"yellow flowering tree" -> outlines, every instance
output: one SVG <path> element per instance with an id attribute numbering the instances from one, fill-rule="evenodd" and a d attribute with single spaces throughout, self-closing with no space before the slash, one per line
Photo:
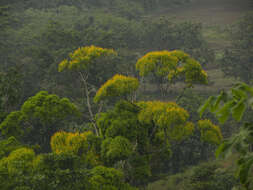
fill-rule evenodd
<path id="1" fill-rule="evenodd" d="M 137 102 L 130 98 L 139 86 L 138 79 L 120 75 L 115 75 L 101 86 L 94 97 L 94 102 L 97 103 L 110 98 L 120 98 L 120 101 L 114 101 L 116 103 L 113 109 L 106 112 L 97 114 L 96 123 L 102 140 L 101 149 L 101 158 L 105 165 L 120 168 L 124 171 L 127 179 L 132 182 L 132 185 L 145 187 L 154 170 L 157 170 L 157 165 L 154 163 L 168 161 L 170 157 L 173 144 L 184 140 L 193 135 L 196 129 L 200 130 L 202 135 L 201 138 L 205 141 L 216 144 L 219 144 L 222 138 L 219 128 L 210 122 L 205 129 L 203 122 L 199 122 L 199 127 L 195 129 L 195 125 L 189 120 L 189 113 L 174 102 L 148 101 L 141 101 Z M 203 83 L 207 83 L 207 76 L 198 62 L 191 58 L 182 51 L 163 52 L 152 52 L 138 60 L 136 67 L 141 76 L 146 76 L 152 73 L 159 78 L 165 78 L 170 83 L 183 79 L 189 87 L 194 83 L 198 82 Z"/>
<path id="2" fill-rule="evenodd" d="M 99 164 L 98 153 L 98 147 L 95 145 L 99 143 L 99 138 L 95 136 L 94 135 L 91 131 L 89 131 L 81 133 L 75 133 L 65 132 L 61 131 L 63 132 L 58 132 L 53 135 L 50 142 L 51 146 L 52 152 L 58 154 L 73 154 L 82 158 L 88 166 L 94 166 Z"/>
<path id="3" fill-rule="evenodd" d="M 142 109 L 138 115 L 138 118 L 141 123 L 148 125 L 154 125 L 156 129 L 153 130 L 156 130 L 160 137 L 164 138 L 164 140 L 181 140 L 186 137 L 190 135 L 194 132 L 194 124 L 190 122 L 188 122 L 189 116 L 188 112 L 173 102 L 147 101 L 149 102 L 140 102 L 136 104 Z"/>
<path id="4" fill-rule="evenodd" d="M 200 121 L 197 128 L 190 120 L 189 113 L 184 109 L 173 102 L 150 101 L 132 102 L 122 100 L 117 102 L 113 109 L 107 111 L 107 112 L 99 114 L 97 121 L 97 125 L 99 128 L 102 140 L 101 149 L 101 158 L 108 167 L 119 167 L 124 171 L 127 178 L 132 181 L 132 185 L 145 187 L 150 177 L 159 174 L 163 166 L 171 159 L 171 153 L 178 154 L 172 150 L 174 145 L 183 141 L 190 137 L 198 130 L 201 134 L 201 139 L 206 142 L 217 145 L 221 142 L 222 138 L 219 128 L 210 122 Z"/>
<path id="5" fill-rule="evenodd" d="M 65 59 L 60 63 L 58 68 L 59 72 L 63 71 L 63 70 L 67 69 L 71 70 L 84 71 L 88 72 L 92 64 L 100 58 L 105 56 L 109 56 L 114 55 L 116 54 L 114 50 L 110 49 L 103 48 L 94 46 L 85 46 L 87 47 L 83 47 L 79 48 L 72 53 L 69 54 L 69 59 Z"/>
<path id="6" fill-rule="evenodd" d="M 104 68 L 106 66 L 105 61 L 106 58 L 111 57 L 116 55 L 116 54 L 115 50 L 98 47 L 91 45 L 93 46 L 88 46 L 79 48 L 72 53 L 69 54 L 69 58 L 63 60 L 60 64 L 59 62 L 58 71 L 61 72 L 65 70 L 69 70 L 76 71 L 79 75 L 79 76 L 84 88 L 84 92 L 85 96 L 91 123 L 92 123 L 95 131 L 98 136 L 98 131 L 97 127 L 95 123 L 95 114 L 91 104 L 90 97 L 92 93 L 96 92 L 96 86 L 91 83 L 96 83 L 97 82 L 102 78 L 101 76 L 106 75 L 106 73 L 103 73 L 103 69 L 104 70 L 109 68 Z M 101 75 L 100 77 L 99 75 L 96 69 L 98 69 L 99 68 L 103 68 L 102 71 Z M 100 106 L 98 110 L 101 110 L 101 106 Z M 96 77 L 96 81 L 94 82 L 94 81 Z"/>
<path id="7" fill-rule="evenodd" d="M 187 54 L 182 51 L 178 50 L 173 51 L 158 51 L 150 52 L 145 55 L 138 60 L 136 64 L 136 69 L 141 77 L 146 77 L 151 75 L 158 81 L 158 85 L 162 95 L 165 95 L 169 85 L 177 81 L 184 81 L 187 85 L 189 87 L 196 83 L 207 84 L 207 74 L 202 68 L 199 62 L 192 58 Z"/>
<path id="8" fill-rule="evenodd" d="M 97 102 L 110 97 L 124 97 L 130 94 L 133 94 L 138 88 L 139 84 L 138 79 L 137 79 L 133 77 L 128 77 L 121 75 L 116 74 L 114 77 L 109 80 L 103 85 L 100 88 L 97 92 L 94 98 L 94 101 Z"/>

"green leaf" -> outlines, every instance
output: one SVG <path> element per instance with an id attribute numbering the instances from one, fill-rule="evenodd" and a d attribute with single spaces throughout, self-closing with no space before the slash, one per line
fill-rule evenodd
<path id="1" fill-rule="evenodd" d="M 225 120 L 226 122 L 231 112 L 231 110 L 235 103 L 233 100 L 230 101 L 224 104 L 224 105 L 216 114 L 217 119 L 218 117 L 219 122 L 223 124 L 224 122 L 225 124 Z"/>
<path id="2" fill-rule="evenodd" d="M 210 108 L 212 102 L 214 102 L 215 98 L 214 96 L 210 96 L 198 110 L 198 112 L 201 118 L 203 115 L 203 114 L 205 111 L 206 110 L 209 108 Z"/>
<path id="3" fill-rule="evenodd" d="M 227 94 L 223 91 L 223 93 L 222 91 L 218 97 L 217 97 L 215 102 L 214 103 L 211 107 L 211 112 L 216 112 L 219 108 L 219 106 L 222 100 L 223 101 L 225 102 L 227 98 Z"/>
<path id="4" fill-rule="evenodd" d="M 233 107 L 231 111 L 232 113 L 233 118 L 238 121 L 239 121 L 241 120 L 244 113 L 246 109 L 245 99 L 244 98 L 242 99 Z"/>
<path id="5" fill-rule="evenodd" d="M 238 83 L 237 86 L 237 88 L 247 92 L 251 94 L 253 97 L 253 87 L 250 86 L 244 83 Z"/>
<path id="6" fill-rule="evenodd" d="M 241 183 L 246 185 L 246 188 L 249 184 L 249 172 L 253 164 L 253 156 L 251 156 L 246 159 L 241 159 L 239 163 L 240 165 L 238 175 L 241 182 Z"/>
<path id="7" fill-rule="evenodd" d="M 220 157 L 224 157 L 223 158 L 228 156 L 231 151 L 231 149 L 232 145 L 230 141 L 227 140 L 223 142 L 216 150 L 215 154 L 216 158 Z"/>
<path id="8" fill-rule="evenodd" d="M 246 92 L 243 90 L 241 90 L 237 88 L 233 88 L 232 91 L 231 89 L 233 97 L 237 100 L 241 100 L 242 98 L 246 99 L 248 97 Z"/>

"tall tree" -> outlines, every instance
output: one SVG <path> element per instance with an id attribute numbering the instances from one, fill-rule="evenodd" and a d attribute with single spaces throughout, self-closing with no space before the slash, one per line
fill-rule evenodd
<path id="1" fill-rule="evenodd" d="M 137 72 L 138 70 L 141 77 L 145 77 L 151 75 L 157 80 L 157 84 L 163 96 L 165 95 L 170 84 L 174 83 L 179 80 L 183 80 L 187 85 L 189 87 L 195 83 L 199 83 L 206 84 L 207 82 L 207 74 L 202 68 L 198 61 L 192 58 L 187 54 L 182 51 L 176 50 L 170 52 L 168 51 L 162 51 L 152 52 L 148 53 L 137 61 L 136 66 Z"/>
<path id="2" fill-rule="evenodd" d="M 126 179 L 133 185 L 146 188 L 148 180 L 162 172 L 156 168 L 160 165 L 155 163 L 168 162 L 171 154 L 171 150 L 174 142 L 180 142 L 192 135 L 195 130 L 194 124 L 189 121 L 189 115 L 187 111 L 173 102 L 147 101 L 135 102 L 127 96 L 137 90 L 138 84 L 138 80 L 132 77 L 128 77 L 116 75 L 105 83 L 97 92 L 95 97 L 95 101 L 100 101 L 113 98 L 115 100 L 117 97 L 122 100 L 117 102 L 113 109 L 103 113 L 98 114 L 97 119 L 97 125 L 102 139 L 101 152 L 102 159 L 105 165 L 112 167 L 120 168 L 124 171 Z M 219 127 L 213 124 L 208 120 L 203 120 L 198 123 L 198 130 L 201 132 L 201 140 L 218 145 L 222 141 L 222 136 Z"/>
<path id="3" fill-rule="evenodd" d="M 97 135 L 99 134 L 99 132 L 95 122 L 95 114 L 102 110 L 102 105 L 99 106 L 98 111 L 94 112 L 92 105 L 92 101 L 90 100 L 92 93 L 96 92 L 97 87 L 101 82 L 104 78 L 109 77 L 111 73 L 110 69 L 112 68 L 110 64 L 106 58 L 115 56 L 116 52 L 111 49 L 102 48 L 94 46 L 89 46 L 85 47 L 79 48 L 69 55 L 69 59 L 65 59 L 60 63 L 58 68 L 60 73 L 64 70 L 72 70 L 76 72 L 79 76 L 79 78 L 83 85 L 83 89 L 85 97 L 88 110 L 90 122 L 91 122 Z"/>

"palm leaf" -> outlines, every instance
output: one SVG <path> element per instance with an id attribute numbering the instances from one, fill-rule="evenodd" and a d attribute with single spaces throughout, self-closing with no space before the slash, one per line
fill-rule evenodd
<path id="1" fill-rule="evenodd" d="M 216 111 L 216 116 L 221 124 L 225 123 L 229 117 L 229 116 L 231 112 L 231 110 L 235 103 L 232 99 L 231 101 L 229 101 L 226 103 L 224 105 L 217 113 Z"/>
<path id="2" fill-rule="evenodd" d="M 244 98 L 242 99 L 233 107 L 232 106 L 232 110 L 231 110 L 233 118 L 238 121 L 241 121 L 243 115 L 246 109 L 245 99 Z"/>

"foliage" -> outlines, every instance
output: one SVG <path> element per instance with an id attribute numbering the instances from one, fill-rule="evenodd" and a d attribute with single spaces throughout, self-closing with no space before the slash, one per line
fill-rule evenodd
<path id="1" fill-rule="evenodd" d="M 203 98 L 200 93 L 196 92 L 192 89 L 186 89 L 182 94 L 177 97 L 176 102 L 178 105 L 182 107 L 189 112 L 191 122 L 192 121 L 196 121 L 200 119 L 199 115 L 197 111 L 203 101 Z"/>
<path id="2" fill-rule="evenodd" d="M 71 153 L 52 153 L 37 155 L 37 157 L 32 149 L 24 148 L 20 148 L 11 152 L 10 155 L 0 160 L 0 182 L 2 190 L 17 189 L 28 189 L 30 190 L 35 188 L 39 190 L 50 189 L 50 190 L 59 189 L 67 190 L 73 188 L 77 190 L 86 189 L 110 189 L 137 189 L 131 187 L 129 184 L 125 183 L 123 173 L 113 168 L 107 168 L 103 166 L 99 166 L 92 168 L 85 168 L 88 166 L 83 162 L 83 158 Z"/>
<path id="3" fill-rule="evenodd" d="M 151 73 L 153 73 L 158 77 L 162 77 L 167 76 L 169 80 L 170 81 L 176 78 L 180 77 L 180 75 L 184 75 L 185 81 L 186 83 L 191 84 L 194 82 L 206 83 L 207 81 L 207 75 L 198 62 L 190 57 L 189 55 L 183 52 L 178 50 L 173 50 L 175 51 L 167 52 L 169 51 L 151 52 L 149 53 L 144 56 L 137 61 L 136 66 L 137 71 L 139 71 L 140 75 L 141 76 L 145 76 Z"/>
<path id="4" fill-rule="evenodd" d="M 155 179 L 163 171 L 167 170 L 162 168 L 169 161 L 172 151 L 172 146 L 193 134 L 194 126 L 189 120 L 189 115 L 186 110 L 172 103 L 145 102 L 133 103 L 125 101 L 120 101 L 110 110 L 106 106 L 102 108 L 99 104 L 84 105 L 80 89 L 87 88 L 85 100 L 94 95 L 97 88 L 116 73 L 123 73 L 127 76 L 137 76 L 133 68 L 137 58 L 147 50 L 174 49 L 181 49 L 197 57 L 201 63 L 205 63 L 210 57 L 201 34 L 201 28 L 199 24 L 189 23 L 171 23 L 169 19 L 144 17 L 145 11 L 150 11 L 162 6 L 188 1 L 160 0 L 131 1 L 117 0 L 104 1 L 100 0 L 45 0 L 41 1 L 27 0 L 1 0 L 0 5 L 0 53 L 1 71 L 0 78 L 1 120 L 5 119 L 0 125 L 1 132 L 0 151 L 1 162 L 0 185 L 2 190 L 35 189 L 39 190 L 50 189 L 133 189 L 125 181 L 135 186 L 145 187 L 151 178 Z M 171 83 L 182 79 L 188 84 L 207 79 L 196 60 L 188 60 L 188 65 L 182 62 L 181 51 L 173 51 L 174 57 L 178 59 L 176 70 L 164 75 L 165 81 Z M 115 82 L 101 89 L 101 93 L 98 101 L 111 97 L 117 102 L 116 96 L 125 97 L 134 93 L 138 86 L 138 80 L 131 77 L 123 78 L 119 83 Z M 77 123 L 80 116 L 77 107 L 68 99 L 75 100 L 82 108 L 83 113 L 82 124 Z M 21 148 L 29 146 L 36 147 L 38 143 L 41 147 L 44 154 L 35 156 L 34 150 L 28 148 Z M 95 135 L 91 132 L 87 132 L 95 122 L 96 113 L 99 132 Z M 79 125 L 81 133 L 61 132 L 65 130 L 70 131 L 69 125 Z M 24 102 L 24 100 L 40 90 L 46 90 L 57 95 L 48 94 L 44 91 L 37 94 Z M 90 113 L 95 117 L 87 117 L 87 112 L 99 108 L 96 112 Z M 112 48 L 125 54 L 117 56 L 114 50 L 107 48 Z M 150 123 L 143 120 L 146 115 L 151 117 Z M 58 71 L 67 71 L 58 73 L 56 64 L 65 58 L 58 66 Z M 114 168 L 106 168 L 102 166 L 92 168 L 98 165 L 105 165 Z M 15 70 L 9 69 L 12 65 L 18 65 Z M 56 95 L 70 97 L 61 99 Z M 50 153 L 50 137 L 52 153 Z M 9 173 L 8 164 L 12 168 Z M 79 81 L 75 74 L 81 77 Z M 101 109 L 106 112 L 100 114 Z"/>
<path id="5" fill-rule="evenodd" d="M 251 84 L 253 79 L 252 74 L 253 70 L 252 69 L 252 57 L 253 47 L 252 49 L 253 42 L 252 38 L 253 28 L 253 13 L 249 11 L 249 13 L 244 15 L 235 25 L 231 30 L 232 47 L 226 50 L 224 54 L 223 58 L 221 61 L 221 67 L 224 73 L 229 76 L 237 77 L 243 81 L 250 84 L 250 82 Z"/>
<path id="6" fill-rule="evenodd" d="M 116 54 L 115 50 L 98 47 L 91 45 L 93 46 L 88 46 L 80 48 L 74 51 L 74 53 L 69 54 L 70 60 L 65 59 L 60 63 L 58 67 L 58 71 L 60 72 L 66 69 L 71 70 L 76 70 L 79 75 L 80 80 L 82 84 L 84 98 L 86 99 L 86 103 L 89 115 L 89 119 L 91 122 L 96 133 L 96 135 L 100 135 L 98 133 L 98 129 L 95 122 L 95 113 L 93 112 L 99 112 L 98 110 L 94 111 L 94 106 L 92 105 L 91 98 L 91 94 L 95 92 L 96 90 L 96 86 L 101 80 L 102 79 L 107 76 L 107 72 L 105 75 L 104 71 L 100 72 L 98 68 L 103 69 L 104 67 L 99 65 L 104 65 L 105 67 L 104 61 L 106 61 L 101 58 L 108 58 L 108 57 L 116 55 Z M 101 105 L 96 109 L 100 110 L 101 109 Z M 106 71 L 109 69 L 107 68 L 104 70 Z M 97 101 L 99 100 L 94 100 Z"/>
<path id="7" fill-rule="evenodd" d="M 182 51 L 175 50 L 170 52 L 168 51 L 164 51 L 152 52 L 148 53 L 137 61 L 136 66 L 136 70 L 139 71 L 140 76 L 144 77 L 148 75 L 153 74 L 156 79 L 157 77 L 158 83 L 161 87 L 160 88 L 162 92 L 165 91 L 166 93 L 166 87 L 164 90 L 162 86 L 165 82 L 170 84 L 175 82 L 179 79 L 183 79 L 187 86 L 191 86 L 195 83 L 199 83 L 206 84 L 207 82 L 207 75 L 198 62 Z"/>
<path id="8" fill-rule="evenodd" d="M 4 156 L 8 156 L 10 152 L 14 151 L 16 149 L 20 148 L 22 146 L 17 140 L 15 137 L 9 137 L 8 139 L 2 140 L 0 142 L 0 158 L 3 158 Z"/>
<path id="9" fill-rule="evenodd" d="M 239 121 L 242 119 L 243 115 L 247 109 L 253 106 L 252 98 L 253 96 L 253 88 L 250 86 L 244 83 L 237 83 L 234 88 L 232 88 L 230 92 L 226 93 L 225 91 L 221 92 L 219 96 L 216 97 L 212 96 L 208 98 L 204 104 L 200 107 L 199 112 L 201 117 L 205 110 L 208 110 L 215 114 L 221 123 L 224 123 L 228 119 L 231 114 L 235 120 Z M 224 103 L 223 105 L 221 104 Z"/>
<path id="10" fill-rule="evenodd" d="M 118 51 L 122 50 L 130 54 L 133 52 L 138 55 L 148 50 L 173 49 L 182 49 L 197 58 L 202 64 L 211 59 L 202 46 L 205 40 L 201 36 L 201 27 L 194 23 L 180 23 L 172 22 L 167 18 L 162 18 L 156 19 L 143 17 L 138 13 L 141 8 L 141 2 L 116 0 L 115 1 L 101 2 L 101 6 L 94 6 L 99 9 L 94 9 L 93 5 L 89 7 L 92 2 L 84 1 L 67 1 L 62 0 L 46 1 L 40 2 L 27 0 L 25 1 L 11 1 L 16 6 L 10 11 L 14 11 L 15 21 L 10 23 L 11 28 L 4 27 L 7 31 L 8 37 L 1 36 L 8 45 L 1 45 L 0 49 L 1 57 L 5 66 L 8 67 L 12 64 L 17 64 L 22 65 L 22 71 L 26 71 L 23 79 L 24 87 L 24 99 L 43 89 L 60 95 L 69 97 L 79 93 L 79 88 L 74 89 L 69 81 L 72 81 L 77 87 L 78 83 L 77 77 L 69 73 L 57 73 L 57 63 L 67 57 L 69 52 L 72 52 L 79 47 L 94 45 L 107 48 L 112 48 Z M 106 61 L 102 60 L 90 67 L 92 75 L 89 79 L 93 85 L 99 86 L 106 80 L 113 76 L 113 73 L 133 73 L 129 66 L 124 70 L 125 63 L 119 58 L 116 62 L 107 57 Z M 131 63 L 137 61 L 132 57 L 126 62 Z M 131 12 L 129 16 L 130 9 L 136 9 L 136 14 Z M 9 22 L 13 20 L 7 17 Z M 68 93 L 73 90 L 72 94 Z M 111 10 L 110 14 L 107 10 Z M 15 51 L 11 51 L 14 47 Z"/>
<path id="11" fill-rule="evenodd" d="M 0 162 L 2 172 L 8 171 L 9 175 L 15 175 L 24 174 L 31 171 L 33 166 L 33 161 L 35 158 L 35 154 L 33 150 L 32 149 L 24 148 L 20 148 L 11 152 L 8 157 L 3 158 Z"/>
<path id="12" fill-rule="evenodd" d="M 205 141 L 219 145 L 222 142 L 223 138 L 219 127 L 215 125 L 209 120 L 205 119 L 207 120 L 202 120 L 198 121 L 198 126 L 200 130 L 201 134 L 201 139 Z"/>
<path id="13" fill-rule="evenodd" d="M 138 113 L 140 108 L 136 105 L 126 101 L 119 101 L 114 107 L 114 109 L 101 114 L 98 118 L 97 121 L 98 126 L 104 139 L 102 143 L 101 151 L 101 155 L 106 165 L 111 166 L 115 166 L 123 169 L 126 179 L 131 182 L 132 185 L 138 185 L 145 186 L 151 173 L 150 168 L 150 163 L 149 156 L 153 155 L 151 151 L 164 152 L 169 150 L 155 145 L 153 141 L 154 136 L 148 133 L 149 129 L 149 126 L 146 127 L 138 121 Z M 153 146 L 157 147 L 156 150 Z"/>
<path id="14" fill-rule="evenodd" d="M 130 103 L 126 101 L 122 101 L 117 102 L 113 110 L 108 110 L 107 112 L 99 114 L 96 121 L 100 129 L 100 133 L 103 138 L 114 138 L 118 136 L 121 136 L 133 141 L 137 138 L 138 132 L 138 128 L 137 128 L 139 124 L 137 116 L 139 109 L 135 104 Z"/>
<path id="15" fill-rule="evenodd" d="M 11 67 L 7 69 L 7 71 L 3 72 L 5 71 L 0 72 L 0 111 L 9 113 L 11 111 L 15 110 L 19 105 L 22 98 L 22 93 L 23 83 L 22 79 L 23 77 L 21 73 L 20 72 L 20 68 L 16 66 L 17 67 Z"/>
<path id="16" fill-rule="evenodd" d="M 170 50 L 179 49 L 184 51 L 196 58 L 202 65 L 208 64 L 214 62 L 214 53 L 208 46 L 203 36 L 202 29 L 202 24 L 200 23 L 188 22 L 190 21 L 175 22 L 174 19 L 163 17 L 158 17 L 160 18 L 155 18 L 144 20 L 144 25 L 145 32 L 144 34 L 145 38 L 144 42 L 146 47 L 152 47 L 152 50 Z"/>
<path id="17" fill-rule="evenodd" d="M 64 189 L 66 190 L 72 188 L 78 189 L 82 189 L 87 186 L 88 176 L 87 178 L 88 173 L 85 169 L 75 170 L 78 166 L 78 158 L 74 156 L 70 155 L 63 154 L 59 155 L 51 154 L 40 155 L 35 157 L 34 153 L 31 149 L 21 148 L 14 151 L 7 157 L 0 161 L 1 168 L 0 179 L 1 187 L 3 190 L 16 189 L 28 189 L 30 190 L 35 188 L 39 190 L 50 189 Z"/>
<path id="18" fill-rule="evenodd" d="M 84 70 L 88 69 L 89 65 L 94 61 L 100 57 L 103 56 L 108 56 L 116 53 L 111 49 L 105 49 L 98 47 L 93 46 L 89 46 L 87 47 L 83 47 L 78 49 L 73 52 L 75 53 L 70 54 L 70 60 L 68 60 L 66 59 L 59 64 L 59 70 L 60 72 L 64 70 L 64 69 L 77 70 Z"/>
<path id="19" fill-rule="evenodd" d="M 1 124 L 0 127 L 2 134 L 7 137 L 13 136 L 22 141 L 29 144 L 37 143 L 44 148 L 48 147 L 49 140 L 50 136 L 60 129 L 64 127 L 65 122 L 68 122 L 79 117 L 80 113 L 75 105 L 66 98 L 61 98 L 56 95 L 52 95 L 45 91 L 41 91 L 34 96 L 29 98 L 21 107 L 20 111 L 11 112 Z"/>
<path id="20" fill-rule="evenodd" d="M 91 131 L 86 131 L 88 132 L 80 133 L 76 133 L 58 132 L 53 135 L 50 142 L 51 146 L 52 152 L 58 154 L 71 154 L 76 155 L 82 158 L 84 162 L 87 166 L 95 166 L 99 164 L 100 162 L 98 156 L 99 151 L 100 149 L 99 144 L 100 146 L 100 142 L 99 138 L 94 135 Z"/>
<path id="21" fill-rule="evenodd" d="M 25 117 L 22 113 L 23 112 L 17 111 L 13 111 L 15 112 L 11 112 L 4 120 L 1 124 L 0 127 L 2 135 L 9 137 L 14 136 L 16 138 L 20 139 L 24 134 L 24 128 L 23 130 L 20 126 L 24 125 L 25 122 L 24 122 L 26 118 Z"/>
<path id="22" fill-rule="evenodd" d="M 143 123 L 144 124 L 152 125 L 153 124 L 159 128 L 155 130 L 159 133 L 157 134 L 157 138 L 161 138 L 165 140 L 167 138 L 168 138 L 172 140 L 180 140 L 192 134 L 194 130 L 194 126 L 193 123 L 188 122 L 189 115 L 186 110 L 180 107 L 176 104 L 172 102 L 167 102 L 167 103 L 156 101 L 152 101 L 154 102 L 139 102 L 138 104 L 142 109 L 139 114 L 138 117 L 139 121 Z"/>
<path id="23" fill-rule="evenodd" d="M 159 174 L 163 171 L 163 167 L 170 162 L 170 157 L 172 153 L 173 145 L 184 140 L 189 138 L 195 132 L 194 124 L 188 121 L 189 115 L 186 110 L 180 107 L 174 102 L 168 102 L 152 101 L 132 103 L 130 102 L 120 100 L 122 101 L 117 102 L 113 109 L 98 115 L 97 120 L 97 125 L 103 138 L 101 149 L 101 155 L 104 162 L 107 166 L 115 166 L 123 169 L 125 176 L 133 185 L 146 187 L 148 181 Z M 207 142 L 219 143 L 221 136 L 217 136 L 216 132 L 221 135 L 218 127 L 209 122 L 208 125 L 211 135 L 205 135 L 209 138 L 202 139 Z"/>
<path id="24" fill-rule="evenodd" d="M 124 137 L 118 136 L 114 138 L 107 138 L 107 139 L 103 141 L 103 143 L 101 147 L 102 151 L 102 156 L 107 163 L 114 163 L 118 161 L 127 159 L 132 153 L 133 148 L 131 144 L 128 139 L 127 139 Z"/>
<path id="25" fill-rule="evenodd" d="M 208 164 L 202 164 L 194 169 L 193 173 L 190 179 L 190 189 L 199 190 L 218 190 L 231 189 L 236 183 L 236 181 L 231 173 L 223 169 L 224 170 L 220 169 L 219 171 L 219 165 L 218 165 L 214 163 Z"/>
<path id="26" fill-rule="evenodd" d="M 94 96 L 94 101 L 97 102 L 101 101 L 103 99 L 111 97 L 120 97 L 125 96 L 132 93 L 138 89 L 139 83 L 137 79 L 132 77 L 128 77 L 121 75 L 115 75 L 112 79 L 108 80 L 105 84 L 101 86 L 99 90 L 97 92 L 95 98 Z"/>
<path id="27" fill-rule="evenodd" d="M 151 52 L 147 54 L 141 58 L 137 61 L 136 66 L 137 71 L 139 71 L 140 76 L 145 76 L 153 72 L 158 76 L 166 76 L 171 70 L 175 70 L 179 61 L 177 57 L 172 55 L 170 52 L 166 51 L 161 51 L 163 52 Z M 183 58 L 187 56 L 186 54 L 183 54 L 184 57 Z"/>
<path id="28" fill-rule="evenodd" d="M 234 188 L 234 186 L 238 185 L 237 181 L 233 175 L 233 171 L 224 167 L 221 163 L 213 162 L 205 162 L 189 168 L 182 172 L 174 175 L 170 175 L 165 178 L 150 184 L 148 190 L 154 189 L 169 190 L 177 189 L 180 190 L 230 190 Z"/>
<path id="29" fill-rule="evenodd" d="M 1 57 L 0 58 L 1 66 L 6 66 L 9 61 L 11 60 L 9 56 L 10 54 L 9 50 L 10 51 L 12 44 L 11 40 L 10 40 L 12 28 L 11 26 L 13 25 L 14 21 L 13 16 L 10 10 L 10 6 L 8 6 L 7 2 L 6 4 L 2 4 L 1 2 L 0 7 L 0 53 Z"/>
<path id="30" fill-rule="evenodd" d="M 123 173 L 113 168 L 107 168 L 103 166 L 97 166 L 91 170 L 91 176 L 89 180 L 89 181 L 91 184 L 91 190 L 97 190 L 101 189 L 108 190 L 134 190 L 137 188 L 133 188 L 127 184 L 123 182 Z"/>
<path id="31" fill-rule="evenodd" d="M 247 109 L 252 109 L 253 88 L 245 83 L 241 83 L 236 85 L 232 88 L 230 93 L 222 92 L 219 96 L 215 97 L 210 97 L 206 102 L 200 109 L 200 115 L 207 109 L 216 114 L 219 120 L 223 123 L 227 120 L 230 115 L 237 121 L 241 121 L 244 114 Z M 245 122 L 241 128 L 240 126 L 240 132 L 234 135 L 230 138 L 224 141 L 216 151 L 217 156 L 223 155 L 227 156 L 235 151 L 239 154 L 239 158 L 237 162 L 238 166 L 237 176 L 238 176 L 242 184 L 248 189 L 252 189 L 252 174 L 253 160 L 251 147 L 253 142 L 252 134 L 253 132 L 252 123 Z"/>
<path id="32" fill-rule="evenodd" d="M 88 86 L 92 86 L 92 88 L 96 87 L 100 85 L 106 80 L 111 77 L 112 77 L 113 73 L 115 70 L 115 65 L 114 58 L 116 57 L 117 53 L 112 49 L 103 48 L 91 45 L 92 46 L 87 46 L 76 49 L 74 52 L 69 54 L 69 59 L 64 59 L 58 66 L 58 71 L 60 72 L 64 70 L 74 71 L 78 73 L 79 75 L 79 79 L 82 83 L 86 82 Z"/>

